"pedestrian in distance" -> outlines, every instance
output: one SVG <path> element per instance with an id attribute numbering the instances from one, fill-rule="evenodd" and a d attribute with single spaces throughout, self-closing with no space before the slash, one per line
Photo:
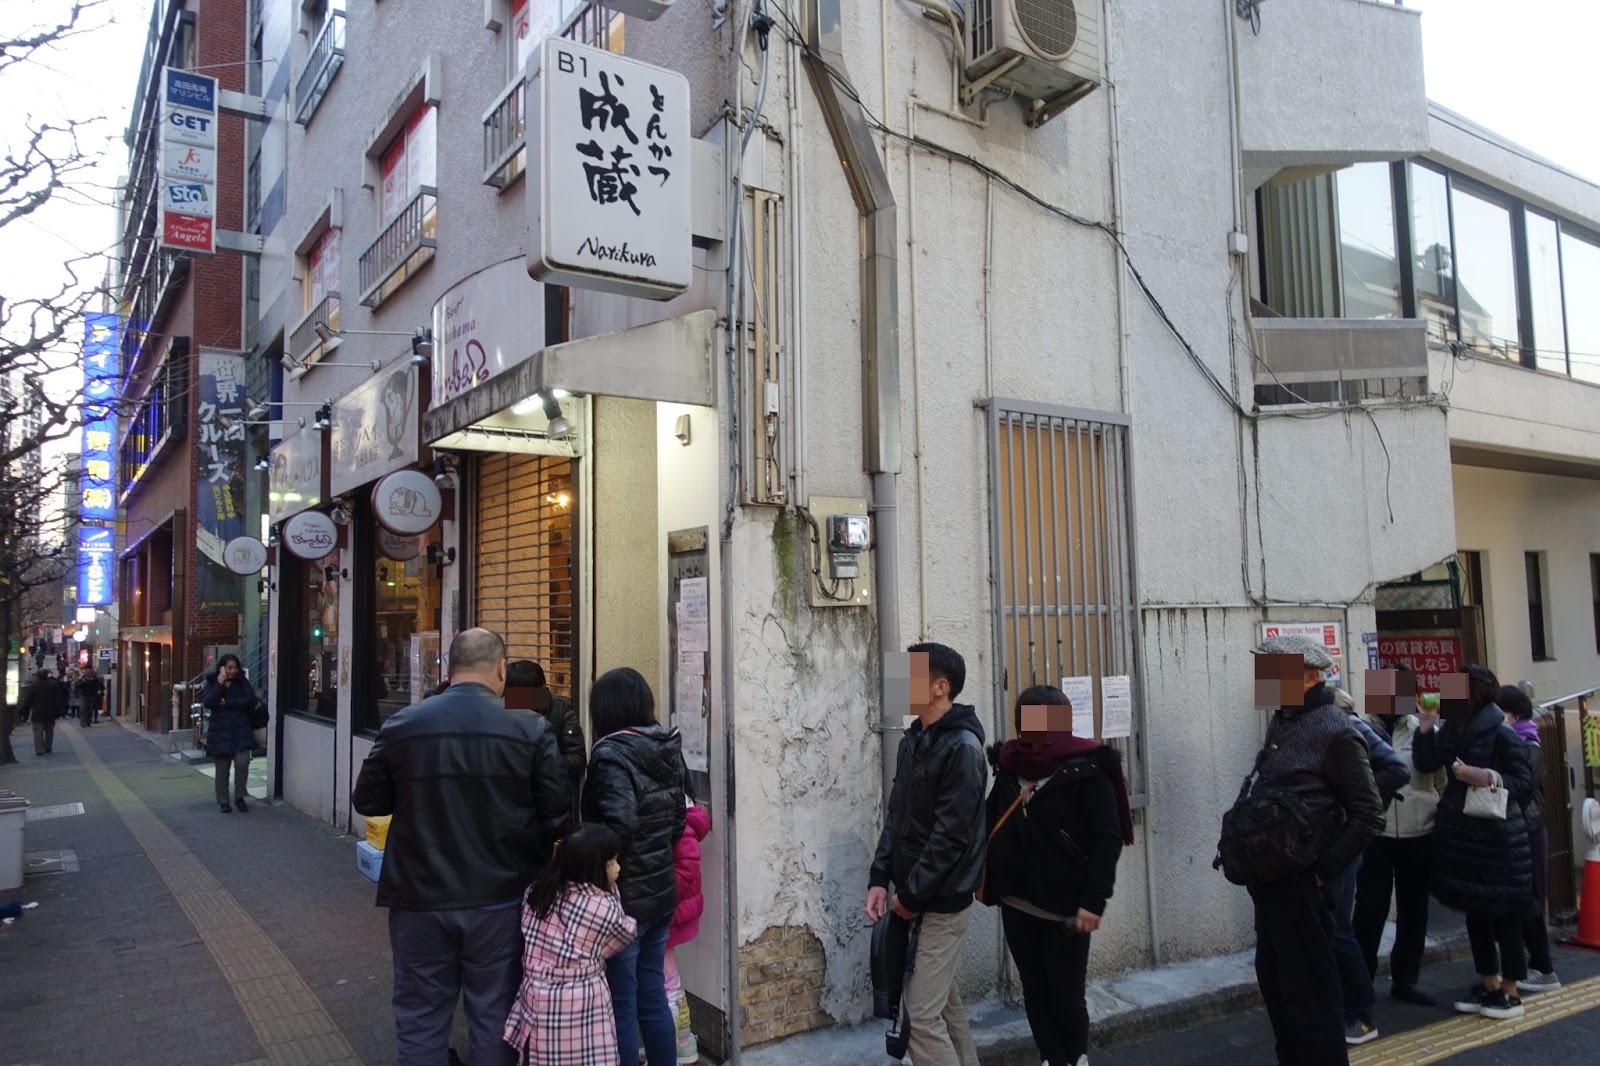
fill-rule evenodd
<path id="1" fill-rule="evenodd" d="M 1375 1014 L 1375 994 L 1372 974 L 1366 964 L 1354 932 L 1353 920 L 1358 878 L 1365 856 L 1359 856 L 1339 875 L 1334 888 L 1334 950 L 1339 969 L 1344 1011 L 1346 1043 L 1352 1046 L 1363 1045 L 1379 1038 Z M 1334 688 L 1335 704 L 1344 711 L 1366 746 L 1369 764 L 1385 810 L 1390 806 L 1395 795 L 1410 780 L 1410 767 L 1395 752 L 1387 740 L 1356 714 L 1353 697 L 1343 688 Z"/>
<path id="2" fill-rule="evenodd" d="M 1560 981 L 1554 971 L 1546 914 L 1548 882 L 1549 848 L 1545 816 L 1545 769 L 1538 724 L 1534 719 L 1534 708 L 1528 695 L 1520 686 L 1504 686 L 1498 701 L 1511 728 L 1524 740 L 1532 785 L 1522 809 L 1528 830 L 1534 905 L 1524 924 L 1524 936 L 1528 957 L 1528 973 L 1517 989 L 1523 994 L 1552 991 L 1560 988 Z"/>
<path id="3" fill-rule="evenodd" d="M 65 689 L 53 676 L 49 670 L 39 670 L 34 682 L 23 696 L 19 709 L 20 717 L 32 724 L 35 756 L 53 755 L 53 739 L 56 720 L 66 713 L 67 706 Z"/>
<path id="4" fill-rule="evenodd" d="M 555 734 L 563 761 L 568 770 L 575 813 L 581 798 L 581 784 L 586 770 L 588 757 L 579 714 L 574 709 L 569 699 L 555 694 L 548 688 L 544 669 L 534 661 L 524 659 L 511 662 L 508 667 L 505 699 L 507 708 L 535 711 L 543 716 Z"/>
<path id="5" fill-rule="evenodd" d="M 215 765 L 215 797 L 222 813 L 248 812 L 247 789 L 251 756 L 254 750 L 254 731 L 250 716 L 259 699 L 235 654 L 226 654 L 219 659 L 217 670 L 206 678 L 201 693 L 201 703 L 209 712 L 205 750 Z M 232 802 L 229 797 L 229 777 L 231 767 L 233 777 Z"/>
<path id="6" fill-rule="evenodd" d="M 610 827 L 621 838 L 621 870 L 618 887 L 623 908 L 638 924 L 638 939 L 607 961 L 607 976 L 614 1009 L 619 1061 L 627 1066 L 637 1063 L 641 1031 L 648 1066 L 675 1066 L 677 1059 L 676 1029 L 666 990 L 665 961 L 667 941 L 677 902 L 674 846 L 685 829 L 684 765 L 679 734 L 656 723 L 654 697 L 644 677 L 630 667 L 610 670 L 595 682 L 590 695 L 591 723 L 595 739 L 582 798 L 583 820 Z"/>
<path id="7" fill-rule="evenodd" d="M 85 725 L 92 724 L 98 720 L 102 702 L 105 692 L 105 682 L 91 666 L 81 674 L 78 684 L 80 705 Z"/>
<path id="8" fill-rule="evenodd" d="M 1533 787 L 1525 743 L 1505 721 L 1497 701 L 1502 690 L 1493 672 L 1478 664 L 1441 678 L 1441 715 L 1423 711 L 1414 743 L 1414 763 L 1423 773 L 1448 767 L 1451 777 L 1436 811 L 1432 876 L 1432 893 L 1444 906 L 1464 912 L 1473 960 L 1481 981 L 1455 999 L 1455 1010 L 1503 1021 L 1524 1015 L 1517 985 L 1528 976 L 1523 926 L 1533 910 L 1533 882 L 1527 823 L 1523 810 Z M 1495 811 L 1491 788 L 1499 786 L 1501 807 Z"/>
<path id="9" fill-rule="evenodd" d="M 909 693 L 908 710 L 917 717 L 899 741 L 895 773 L 884 824 L 871 870 L 864 910 L 875 923 L 888 912 L 917 926 L 915 955 L 902 997 L 910 1028 L 909 1053 L 917 1066 L 979 1066 L 966 1011 L 955 982 L 974 891 L 980 880 L 985 840 L 985 797 L 987 778 L 984 731 L 973 706 L 953 702 L 962 692 L 966 674 L 964 660 L 955 650 L 938 643 L 913 644 L 898 664 L 891 665 Z"/>
<path id="10" fill-rule="evenodd" d="M 392 815 L 375 903 L 388 909 L 393 964 L 393 1005 L 399 1066 L 436 1066 L 446 1061 L 456 1002 L 462 1000 L 470 1037 L 468 1060 L 475 1066 L 512 1066 L 517 1055 L 503 1037 L 520 980 L 521 934 L 520 911 L 525 891 L 549 862 L 552 844 L 572 825 L 567 775 L 554 736 L 541 716 L 506 710 L 502 702 L 507 666 L 504 640 L 486 629 L 474 628 L 455 635 L 448 653 L 449 688 L 386 718 L 360 771 L 350 802 L 364 816 Z"/>
<path id="11" fill-rule="evenodd" d="M 1383 830 L 1364 853 L 1358 875 L 1353 927 L 1368 973 L 1376 979 L 1379 947 L 1390 910 L 1391 893 L 1394 899 L 1395 933 L 1390 957 L 1390 996 L 1399 1001 L 1424 1006 L 1436 1006 L 1436 999 L 1418 987 L 1428 924 L 1432 838 L 1436 808 L 1449 776 L 1442 768 L 1426 774 L 1416 769 L 1412 751 L 1418 726 L 1416 676 L 1403 664 L 1387 671 L 1369 671 L 1366 688 L 1367 722 L 1382 734 L 1409 769 L 1409 777 L 1385 811 Z"/>
<path id="12" fill-rule="evenodd" d="M 1116 866 L 1123 846 L 1133 844 L 1133 823 L 1119 752 L 1091 738 L 1073 736 L 1070 699 L 1054 686 L 1036 686 L 1023 691 L 1014 710 L 1015 737 L 989 750 L 996 777 L 986 806 L 987 845 L 978 894 L 982 903 L 1000 906 L 1004 937 L 1022 981 L 1024 1005 L 1034 1041 L 1042 1059 L 1065 1066 L 1086 1066 L 1089 1032 L 1085 987 L 1091 934 L 1098 929 L 1114 886 Z"/>
<path id="13" fill-rule="evenodd" d="M 690 1066 L 699 1060 L 697 1040 L 690 1027 L 690 1008 L 677 963 L 676 948 L 695 939 L 704 907 L 701 845 L 711 829 L 710 811 L 696 803 L 690 781 L 686 773 L 684 786 L 686 809 L 686 827 L 674 846 L 674 861 L 677 901 L 667 941 L 665 964 L 666 989 L 673 1012 L 677 1037 L 677 1053 L 679 1066 Z"/>
<path id="14" fill-rule="evenodd" d="M 79 687 L 80 672 L 78 667 L 73 666 L 66 669 L 62 678 L 62 683 L 66 693 L 67 701 L 67 717 L 73 720 L 81 727 L 85 725 L 81 710 Z"/>
<path id="15" fill-rule="evenodd" d="M 1247 886 L 1254 906 L 1257 944 L 1255 965 L 1261 994 L 1274 1032 L 1276 1056 L 1281 1066 L 1345 1066 L 1348 1062 L 1340 973 L 1334 946 L 1335 889 L 1341 875 L 1358 858 L 1383 825 L 1383 808 L 1365 744 L 1324 679 L 1334 660 L 1321 643 L 1301 636 L 1278 636 L 1255 647 L 1256 705 L 1275 707 L 1263 745 L 1233 807 L 1224 816 L 1216 862 L 1231 882 Z"/>
<path id="16" fill-rule="evenodd" d="M 530 1066 L 619 1066 L 614 1016 L 604 964 L 633 941 L 637 932 L 636 922 L 624 912 L 617 889 L 621 840 L 605 826 L 586 825 L 576 828 L 557 844 L 554 857 L 528 888 L 520 915 L 523 940 L 521 983 L 504 1026 L 503 1038 L 515 1051 L 519 1063 L 525 1060 Z"/>

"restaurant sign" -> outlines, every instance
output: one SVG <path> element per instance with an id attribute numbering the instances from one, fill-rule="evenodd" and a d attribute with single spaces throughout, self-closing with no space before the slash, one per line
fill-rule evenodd
<path id="1" fill-rule="evenodd" d="M 418 452 L 419 420 L 417 371 L 406 362 L 377 374 L 334 404 L 331 446 L 330 492 L 338 497 L 398 468 L 415 464 Z"/>
<path id="2" fill-rule="evenodd" d="M 527 276 L 521 259 L 511 259 L 485 268 L 451 287 L 433 307 L 434 352 L 432 374 L 432 406 L 438 406 L 477 387 L 502 372 L 526 361 L 545 346 L 544 287 Z"/>

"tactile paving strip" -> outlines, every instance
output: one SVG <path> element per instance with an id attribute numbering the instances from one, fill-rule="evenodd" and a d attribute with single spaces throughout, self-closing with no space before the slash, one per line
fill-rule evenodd
<path id="1" fill-rule="evenodd" d="M 1565 986 L 1554 992 L 1537 994 L 1524 999 L 1525 1015 L 1519 1019 L 1500 1021 L 1464 1014 L 1418 1029 L 1398 1034 L 1349 1051 L 1350 1066 L 1426 1066 L 1472 1050 L 1497 1044 L 1524 1032 L 1542 1027 L 1600 1006 L 1600 976 Z"/>

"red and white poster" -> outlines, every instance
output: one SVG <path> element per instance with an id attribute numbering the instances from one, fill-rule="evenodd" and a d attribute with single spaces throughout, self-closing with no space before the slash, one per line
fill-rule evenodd
<path id="1" fill-rule="evenodd" d="M 162 216 L 162 246 L 211 254 L 214 249 L 214 231 L 213 220 L 209 218 L 164 212 Z"/>
<path id="2" fill-rule="evenodd" d="M 383 153 L 380 161 L 382 182 L 382 210 L 384 223 L 396 218 L 423 186 L 433 186 L 436 181 L 436 109 L 430 105 L 422 105 L 409 117 L 403 130 Z"/>
<path id="3" fill-rule="evenodd" d="M 1416 673 L 1419 692 L 1439 693 L 1441 675 L 1460 671 L 1463 665 L 1461 641 L 1458 636 L 1415 636 L 1384 634 L 1380 633 L 1378 643 L 1380 665 L 1383 669 L 1405 664 Z"/>

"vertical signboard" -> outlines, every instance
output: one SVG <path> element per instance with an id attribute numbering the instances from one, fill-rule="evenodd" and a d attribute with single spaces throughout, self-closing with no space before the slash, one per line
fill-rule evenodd
<path id="1" fill-rule="evenodd" d="M 554 36 L 544 41 L 528 110 L 530 161 L 527 201 L 531 234 L 539 234 L 528 250 L 528 272 L 542 281 L 664 301 L 686 291 L 692 279 L 689 86 L 684 75 Z"/>
<path id="2" fill-rule="evenodd" d="M 243 494 L 246 451 L 243 357 L 235 354 L 202 352 L 199 357 L 196 446 L 198 450 L 195 513 L 195 533 L 200 554 L 197 609 L 199 614 L 238 614 L 242 609 L 241 580 L 226 567 L 224 552 L 227 543 L 245 532 Z"/>
<path id="3" fill-rule="evenodd" d="M 85 522 L 111 522 L 115 520 L 114 442 L 116 433 L 116 419 L 113 405 L 116 397 L 120 332 L 118 315 L 110 313 L 92 313 L 85 316 L 86 332 L 83 353 L 83 396 L 81 442 L 79 516 Z"/>
<path id="4" fill-rule="evenodd" d="M 112 559 L 114 543 L 114 530 L 108 527 L 80 527 L 78 534 L 78 590 L 77 601 L 80 606 L 103 607 L 111 605 L 113 596 Z"/>
<path id="5" fill-rule="evenodd" d="M 215 250 L 216 153 L 217 141 L 217 79 L 177 68 L 164 69 L 160 187 L 160 240 L 163 247 L 208 254 Z"/>

